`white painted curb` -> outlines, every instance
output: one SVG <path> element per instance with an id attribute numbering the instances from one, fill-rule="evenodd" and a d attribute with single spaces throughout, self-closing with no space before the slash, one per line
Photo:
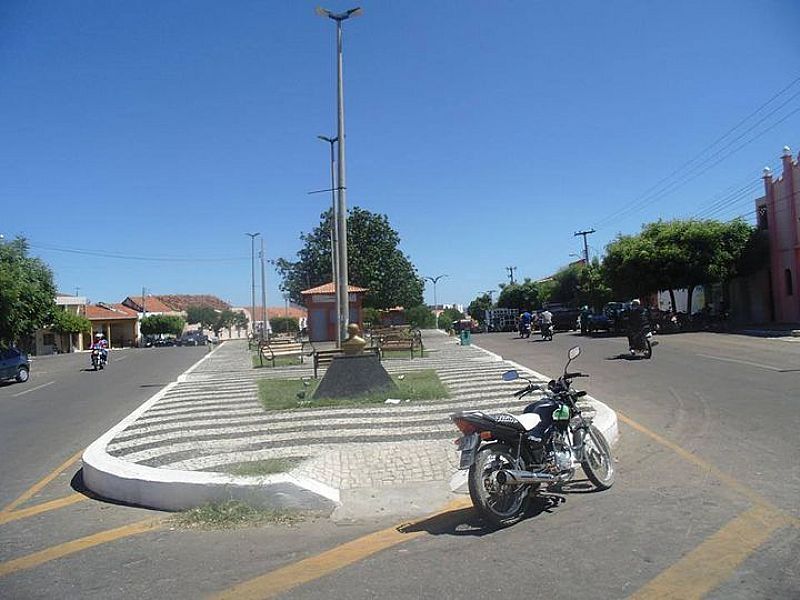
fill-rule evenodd
<path id="1" fill-rule="evenodd" d="M 89 490 L 105 498 L 132 504 L 170 511 L 183 510 L 211 502 L 235 499 L 258 505 L 283 508 L 332 508 L 340 499 L 339 490 L 308 478 L 282 474 L 269 475 L 257 479 L 205 472 L 162 469 L 140 465 L 111 456 L 105 449 L 115 436 L 135 421 L 180 382 L 186 381 L 187 376 L 222 346 L 223 342 L 168 385 L 144 403 L 89 446 L 82 456 L 84 483 Z"/>

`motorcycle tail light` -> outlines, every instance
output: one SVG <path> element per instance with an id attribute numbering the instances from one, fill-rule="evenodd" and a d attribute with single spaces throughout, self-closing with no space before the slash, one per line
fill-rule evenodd
<path id="1" fill-rule="evenodd" d="M 480 433 L 480 438 L 483 440 L 489 440 L 493 439 L 493 436 L 491 432 L 487 431 L 484 431 Z"/>

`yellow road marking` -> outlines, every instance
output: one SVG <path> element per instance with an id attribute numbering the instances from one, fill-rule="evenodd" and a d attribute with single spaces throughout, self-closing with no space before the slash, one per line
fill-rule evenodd
<path id="1" fill-rule="evenodd" d="M 87 499 L 89 498 L 82 494 L 77 493 L 64 497 L 23 509 L 11 511 L 4 511 L 0 513 L 0 525 L 21 519 L 28 518 L 36 515 L 65 507 Z"/>
<path id="2" fill-rule="evenodd" d="M 217 600 L 230 599 L 243 600 L 272 598 L 291 589 L 322 577 L 393 546 L 412 540 L 425 534 L 426 530 L 418 529 L 404 532 L 398 527 L 392 527 L 362 537 L 319 554 L 270 572 L 235 586 L 217 596 Z M 451 511 L 471 506 L 471 502 L 463 497 L 451 502 L 441 511 L 423 520 L 427 520 Z"/>
<path id="3" fill-rule="evenodd" d="M 662 599 L 699 600 L 729 578 L 740 564 L 778 529 L 791 523 L 790 519 L 765 506 L 755 506 L 735 518 L 632 595 L 628 600 L 657 600 Z"/>
<path id="4" fill-rule="evenodd" d="M 159 519 L 148 519 L 142 521 L 94 534 L 42 550 L 38 552 L 5 562 L 0 563 L 0 578 L 21 571 L 33 568 L 47 562 L 73 554 L 92 547 L 134 535 L 156 530 L 161 526 Z"/>
<path id="5" fill-rule="evenodd" d="M 32 486 L 19 497 L 0 511 L 0 514 L 11 512 L 18 506 L 31 498 L 40 491 L 60 474 L 81 457 L 83 449 L 74 455 L 41 480 Z"/>

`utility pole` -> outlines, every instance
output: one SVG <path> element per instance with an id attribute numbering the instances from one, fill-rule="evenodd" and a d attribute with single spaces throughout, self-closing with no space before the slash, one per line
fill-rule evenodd
<path id="1" fill-rule="evenodd" d="M 269 340 L 268 318 L 268 314 L 266 300 L 267 299 L 266 288 L 265 270 L 264 241 L 262 235 L 261 240 L 260 258 L 261 274 L 262 300 L 262 320 L 263 324 L 262 331 L 262 341 L 265 337 Z"/>
<path id="2" fill-rule="evenodd" d="M 77 297 L 79 296 L 79 292 L 81 288 L 77 286 L 75 288 L 75 296 Z"/>
<path id="3" fill-rule="evenodd" d="M 495 293 L 495 290 L 491 289 L 493 290 L 488 290 L 484 293 L 490 296 L 490 303 L 493 303 L 493 293 Z"/>
<path id="4" fill-rule="evenodd" d="M 514 271 L 518 268 L 515 266 L 508 266 L 510 267 L 506 267 L 506 269 L 509 273 L 510 281 L 511 285 L 514 285 L 515 281 L 514 280 Z"/>
<path id="5" fill-rule="evenodd" d="M 583 236 L 584 250 L 584 255 L 585 265 L 588 266 L 589 264 L 589 255 L 587 237 L 589 235 L 595 233 L 595 229 L 580 231 L 574 234 L 575 237 L 579 236 Z"/>
<path id="6" fill-rule="evenodd" d="M 333 285 L 338 285 L 339 278 L 338 239 L 339 217 L 336 204 L 336 193 L 334 144 L 338 141 L 338 137 L 330 137 L 318 135 L 318 138 L 330 144 L 330 165 L 331 179 L 332 209 L 331 246 L 332 279 Z M 335 297 L 337 321 L 341 317 L 342 311 L 340 304 L 340 297 L 337 292 Z M 341 348 L 342 336 L 342 329 L 337 322 L 337 330 L 336 338 L 337 348 Z"/>
<path id="7" fill-rule="evenodd" d="M 146 289 L 143 285 L 142 290 L 142 320 L 140 323 L 140 329 L 139 333 L 140 341 L 140 346 L 145 347 L 144 337 L 141 330 L 141 324 L 146 317 L 147 316 L 146 311 Z M 77 294 L 77 289 L 80 288 L 76 288 L 76 296 Z"/>

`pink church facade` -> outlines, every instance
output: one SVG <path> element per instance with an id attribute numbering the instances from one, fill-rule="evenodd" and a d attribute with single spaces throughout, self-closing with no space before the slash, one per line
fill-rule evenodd
<path id="1" fill-rule="evenodd" d="M 782 158 L 782 174 L 775 180 L 770 169 L 765 168 L 763 178 L 765 191 L 764 196 L 756 201 L 759 228 L 768 230 L 770 253 L 770 271 L 774 320 L 780 322 L 800 322 L 800 253 L 800 155 L 794 160 L 789 148 L 785 146 Z"/>

